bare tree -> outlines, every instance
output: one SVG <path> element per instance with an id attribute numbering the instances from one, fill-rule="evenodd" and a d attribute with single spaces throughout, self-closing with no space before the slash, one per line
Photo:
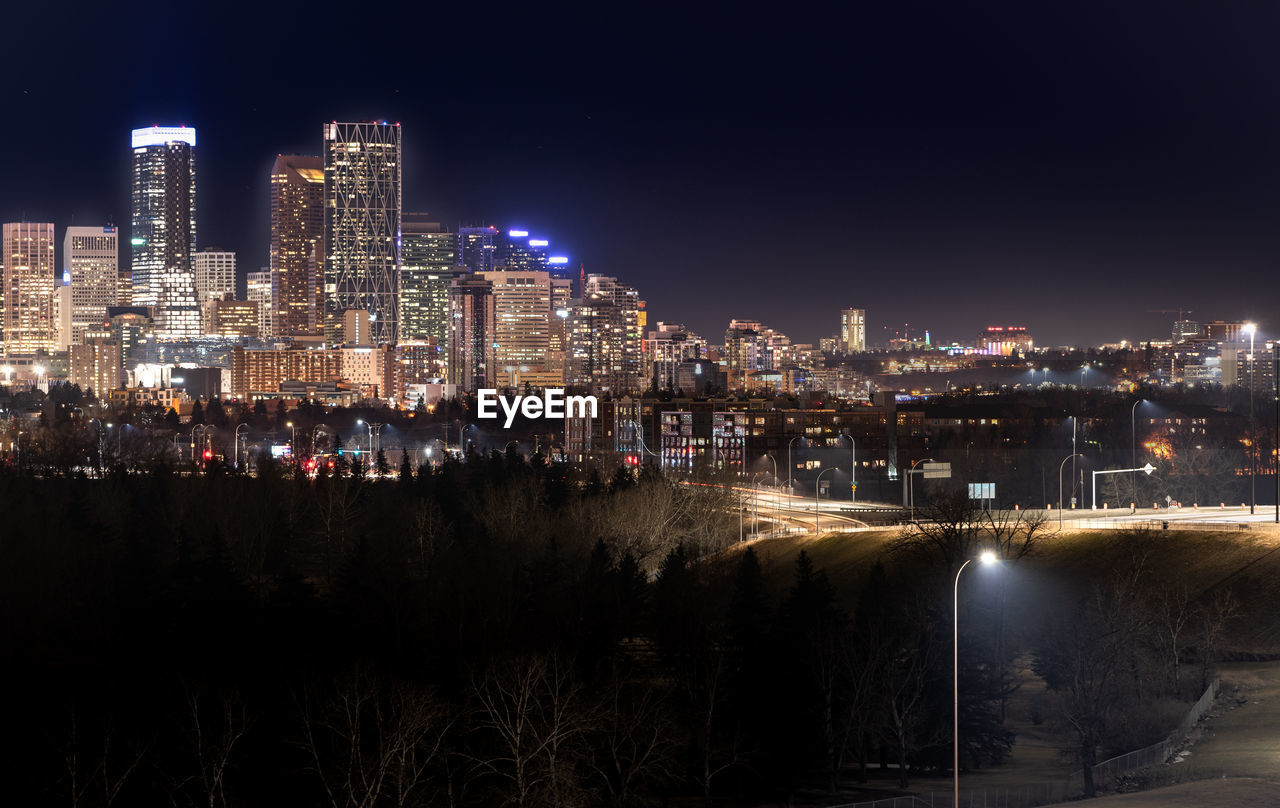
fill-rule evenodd
<path id="1" fill-rule="evenodd" d="M 670 777 L 675 750 L 674 735 L 675 727 L 668 717 L 668 708 L 655 687 L 645 682 L 630 682 L 617 675 L 615 670 L 598 713 L 600 720 L 590 751 L 593 770 L 612 803 L 619 808 L 631 803 L 636 788 Z"/>
<path id="2" fill-rule="evenodd" d="M 182 796 L 192 806 L 226 806 L 226 780 L 235 748 L 246 732 L 250 723 L 245 704 L 235 692 L 220 693 L 210 697 L 200 687 L 187 683 L 184 694 L 187 721 L 183 730 L 196 772 L 174 783 L 169 792 L 171 803 L 176 806 Z"/>
<path id="3" fill-rule="evenodd" d="M 371 808 L 385 800 L 397 806 L 426 805 L 432 795 L 426 794 L 428 770 L 439 760 L 451 723 L 446 711 L 430 692 L 403 681 L 382 681 L 359 669 L 339 678 L 331 698 L 320 706 L 312 703 L 311 694 L 304 691 L 298 699 L 303 734 L 301 744 L 322 787 L 328 804 L 336 808 Z"/>
<path id="4" fill-rule="evenodd" d="M 1195 623 L 1200 646 L 1199 654 L 1202 690 L 1208 687 L 1209 674 L 1216 660 L 1219 645 L 1227 627 L 1240 616 L 1240 602 L 1229 589 L 1218 589 L 1213 591 L 1206 601 L 1196 609 Z"/>
<path id="5" fill-rule="evenodd" d="M 76 712 L 73 708 L 69 713 L 68 737 L 62 751 L 65 780 L 70 805 L 74 808 L 85 806 L 111 807 L 149 754 L 148 745 L 128 741 L 113 731 L 111 716 L 105 717 L 99 727 L 86 739 Z"/>
<path id="6" fill-rule="evenodd" d="M 580 750 L 578 745 L 589 723 L 580 692 L 569 667 L 553 657 L 533 656 L 505 665 L 495 666 L 473 684 L 472 692 L 479 706 L 479 726 L 495 738 L 493 755 L 476 762 L 498 780 L 507 804 L 521 807 L 539 805 L 565 806 L 573 803 L 580 786 L 573 770 Z"/>

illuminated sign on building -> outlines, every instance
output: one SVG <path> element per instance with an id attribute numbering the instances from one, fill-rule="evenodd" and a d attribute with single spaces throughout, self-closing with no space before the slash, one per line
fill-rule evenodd
<path id="1" fill-rule="evenodd" d="M 170 142 L 184 142 L 195 148 L 196 144 L 196 131 L 194 127 L 166 127 L 154 126 L 152 127 L 132 130 L 131 148 L 142 148 L 150 146 L 163 145 Z"/>

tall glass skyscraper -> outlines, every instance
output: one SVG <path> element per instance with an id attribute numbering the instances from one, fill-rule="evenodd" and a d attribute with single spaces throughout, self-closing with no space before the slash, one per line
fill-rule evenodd
<path id="1" fill-rule="evenodd" d="M 426 214 L 403 213 L 402 229 L 400 288 L 401 340 L 431 340 L 447 357 L 450 326 L 449 296 L 451 283 L 457 274 L 456 236 Z"/>
<path id="2" fill-rule="evenodd" d="M 105 321 L 108 307 L 118 305 L 118 228 L 112 226 L 104 227 L 69 226 L 65 232 L 62 257 L 64 281 L 70 285 L 71 321 L 70 345 L 82 345 L 84 334 L 89 329 L 101 329 Z"/>
<path id="3" fill-rule="evenodd" d="M 132 226 L 131 232 L 133 305 L 154 307 L 156 336 L 161 339 L 186 339 L 200 337 L 201 326 L 192 259 L 196 244 L 196 177 L 195 164 L 196 130 L 191 127 L 155 127 L 132 130 L 133 172 Z"/>
<path id="4" fill-rule="evenodd" d="M 323 263 L 324 205 L 324 161 L 321 157 L 280 155 L 273 166 L 270 183 L 270 208 L 271 222 L 270 269 L 272 280 L 272 325 L 278 337 L 320 336 L 323 329 L 323 280 L 320 276 L 320 268 Z"/>
<path id="5" fill-rule="evenodd" d="M 395 345 L 399 336 L 399 276 L 401 261 L 401 129 L 399 123 L 333 123 L 324 125 L 324 179 L 325 221 L 324 230 L 325 336 L 330 345 L 342 341 L 341 332 L 345 311 L 356 310 L 369 312 L 372 343 Z"/>

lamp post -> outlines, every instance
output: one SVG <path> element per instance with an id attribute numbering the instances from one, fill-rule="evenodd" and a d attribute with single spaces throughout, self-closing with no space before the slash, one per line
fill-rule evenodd
<path id="1" fill-rule="evenodd" d="M 791 447 L 795 440 L 803 438 L 803 435 L 795 435 L 788 443 L 788 483 L 787 487 L 789 495 L 793 490 L 793 486 L 792 477 L 794 466 L 791 460 Z"/>
<path id="2" fill-rule="evenodd" d="M 1131 432 L 1132 454 L 1132 466 L 1137 469 L 1136 456 L 1136 407 L 1145 401 L 1145 399 L 1139 399 L 1131 406 Z M 1136 491 L 1136 472 L 1131 474 L 1133 505 L 1135 513 L 1137 500 Z"/>
<path id="3" fill-rule="evenodd" d="M 1074 452 L 1069 457 L 1064 459 L 1060 464 L 1059 479 L 1059 526 L 1061 531 L 1063 524 L 1063 502 L 1062 479 L 1062 472 L 1067 460 L 1071 460 L 1079 454 Z M 1074 474 L 1074 463 L 1073 465 L 1073 476 Z"/>
<path id="4" fill-rule="evenodd" d="M 856 444 L 850 433 L 846 433 L 841 436 L 849 439 L 851 444 L 851 505 L 856 504 Z"/>
<path id="5" fill-rule="evenodd" d="M 908 475 L 909 496 L 908 500 L 910 508 L 911 520 L 914 524 L 914 472 L 916 464 L 927 462 L 934 462 L 930 459 L 925 458 L 913 461 L 909 470 Z"/>
<path id="6" fill-rule="evenodd" d="M 815 535 L 819 535 L 820 529 L 819 525 L 820 519 L 819 485 L 822 475 L 830 471 L 836 470 L 836 466 L 820 471 L 815 482 Z"/>
<path id="7" fill-rule="evenodd" d="M 1254 343 L 1257 327 L 1255 323 L 1248 322 L 1243 327 L 1250 339 L 1250 350 L 1247 356 L 1249 364 L 1249 382 L 1248 393 L 1250 408 L 1250 440 L 1249 445 L 1251 458 L 1250 477 L 1251 494 L 1250 501 L 1250 515 L 1255 514 L 1256 500 L 1257 441 L 1256 436 L 1254 406 Z"/>
<path id="8" fill-rule="evenodd" d="M 961 574 L 974 559 L 967 559 L 957 571 L 953 588 L 953 799 L 952 806 L 959 806 L 959 736 L 958 703 L 958 586 Z M 979 558 L 980 563 L 987 565 L 998 563 L 998 558 L 993 551 L 984 551 Z"/>
<path id="9" fill-rule="evenodd" d="M 778 478 L 776 465 L 776 461 L 771 455 L 767 454 L 764 456 L 771 461 L 773 468 L 773 478 L 775 490 L 774 513 L 775 527 L 775 531 L 780 524 L 780 519 L 778 519 L 778 514 L 779 502 L 777 498 L 776 490 L 778 483 Z"/>
<path id="10" fill-rule="evenodd" d="M 1280 525 L 1280 339 L 1273 343 L 1273 378 L 1275 386 L 1274 400 L 1275 404 L 1275 428 L 1273 432 L 1273 478 L 1275 486 L 1275 522 Z"/>
<path id="11" fill-rule="evenodd" d="M 249 428 L 247 423 L 241 423 L 236 427 L 234 439 L 235 455 L 234 468 L 239 471 L 240 445 L 240 430 Z M 247 438 L 245 452 L 247 467 Z"/>
<path id="12" fill-rule="evenodd" d="M 296 444 L 296 427 L 292 421 L 286 422 L 286 426 L 291 429 L 290 450 L 291 459 L 292 459 L 296 462 L 297 449 Z"/>

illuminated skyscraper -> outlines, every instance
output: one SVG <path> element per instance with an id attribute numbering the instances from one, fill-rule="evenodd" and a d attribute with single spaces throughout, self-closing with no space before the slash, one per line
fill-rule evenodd
<path id="1" fill-rule="evenodd" d="M 269 270 L 265 269 L 247 274 L 246 300 L 258 303 L 259 334 L 270 334 L 274 332 L 271 302 L 273 298 L 272 276 Z"/>
<path id="2" fill-rule="evenodd" d="M 567 380 L 569 384 L 589 387 L 595 391 L 617 394 L 638 389 L 641 383 L 641 335 L 639 321 L 640 303 L 637 290 L 619 283 L 616 278 L 593 274 L 587 276 L 582 295 L 570 303 L 567 329 L 568 337 Z"/>
<path id="3" fill-rule="evenodd" d="M 401 129 L 398 123 L 333 123 L 324 126 L 324 172 L 325 228 L 324 232 L 325 336 L 329 344 L 341 343 L 340 331 L 344 312 L 351 310 L 369 311 L 374 343 L 394 345 L 398 339 L 401 214 Z"/>
<path id="4" fill-rule="evenodd" d="M 494 226 L 467 226 L 459 228 L 458 241 L 458 263 L 473 273 L 493 270 L 498 264 L 498 252 L 501 245 L 500 231 Z"/>
<path id="5" fill-rule="evenodd" d="M 200 304 L 210 300 L 222 300 L 227 294 L 235 295 L 236 254 L 232 252 L 205 249 L 194 254 L 194 269 L 197 298 Z"/>
<path id="6" fill-rule="evenodd" d="M 528 374 L 536 370 L 547 371 L 550 346 L 550 320 L 552 316 L 552 292 L 550 276 L 544 271 L 530 271 L 500 270 L 476 275 L 492 284 L 494 307 L 493 343 L 495 376 L 505 385 L 520 374 Z"/>
<path id="7" fill-rule="evenodd" d="M 272 326 L 279 337 L 320 336 L 323 331 L 323 243 L 325 220 L 324 209 L 324 158 L 309 156 L 279 155 L 271 172 L 270 197 L 271 219 L 270 266 L 272 278 Z"/>
<path id="8" fill-rule="evenodd" d="M 57 325 L 54 314 L 55 276 L 54 249 L 54 225 L 50 223 L 3 223 L 0 258 L 3 268 L 3 326 L 4 350 L 7 355 L 30 354 L 55 351 L 57 342 Z"/>
<path id="9" fill-rule="evenodd" d="M 451 317 L 451 332 L 449 340 L 448 380 L 466 391 L 495 386 L 493 337 L 494 315 L 494 299 L 492 282 L 466 274 L 454 280 L 450 295 Z"/>
<path id="10" fill-rule="evenodd" d="M 196 245 L 196 178 L 195 163 L 196 129 L 189 127 L 156 127 L 132 130 L 133 151 L 132 262 L 133 305 L 154 307 L 157 336 L 162 339 L 184 339 L 198 337 L 201 331 L 200 314 L 197 302 L 192 258 Z"/>
<path id="11" fill-rule="evenodd" d="M 440 347 L 442 354 L 447 356 L 450 326 L 449 290 L 456 273 L 457 236 L 423 213 L 403 213 L 402 225 L 400 289 L 401 340 L 427 340 Z"/>
<path id="12" fill-rule="evenodd" d="M 65 233 L 63 251 L 63 281 L 70 286 L 70 345 L 83 344 L 85 330 L 101 329 L 107 318 L 107 307 L 119 305 L 118 227 L 69 226 Z"/>
<path id="13" fill-rule="evenodd" d="M 866 333 L 865 310 L 859 309 L 846 309 L 841 311 L 839 349 L 845 353 L 854 353 L 866 351 Z"/>

